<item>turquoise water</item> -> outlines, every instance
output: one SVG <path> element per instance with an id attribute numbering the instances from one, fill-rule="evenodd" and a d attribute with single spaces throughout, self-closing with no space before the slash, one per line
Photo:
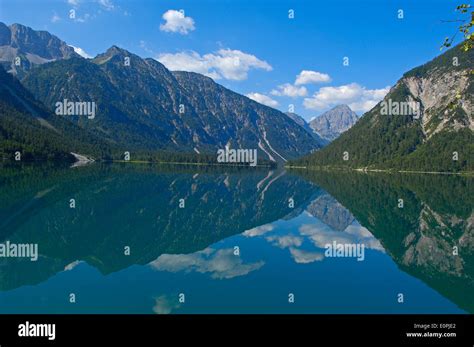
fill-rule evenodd
<path id="1" fill-rule="evenodd" d="M 179 167 L 122 164 L 94 165 L 73 168 L 45 165 L 3 166 L 0 170 L 0 243 L 38 244 L 39 255 L 37 262 L 27 258 L 0 257 L 0 313 L 455 313 L 474 312 L 473 287 L 474 252 L 472 179 L 458 176 L 364 174 L 354 173 L 327 173 L 254 169 Z M 330 257 L 326 248 L 334 243 L 362 248 L 364 254 L 344 253 Z"/>

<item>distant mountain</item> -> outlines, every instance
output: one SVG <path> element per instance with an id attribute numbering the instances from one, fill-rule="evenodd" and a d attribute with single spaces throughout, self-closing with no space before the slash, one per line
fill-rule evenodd
<path id="1" fill-rule="evenodd" d="M 474 65 L 474 49 L 464 53 L 459 44 L 430 62 L 405 73 L 381 102 L 368 112 L 350 129 L 322 150 L 298 161 L 298 165 L 361 168 L 399 169 L 425 171 L 474 171 L 474 117 L 472 112 L 474 89 L 472 69 Z"/>
<path id="2" fill-rule="evenodd" d="M 310 126 L 303 117 L 302 117 L 295 113 L 289 112 L 284 113 L 290 118 L 293 120 L 315 138 L 321 146 L 321 147 L 327 145 L 328 141 L 319 136 Z"/>
<path id="3" fill-rule="evenodd" d="M 9 72 L 17 74 L 21 77 L 33 66 L 61 59 L 80 56 L 74 52 L 74 48 L 68 45 L 55 36 L 45 31 L 36 31 L 26 26 L 15 24 L 8 26 L 0 21 L 0 64 Z M 17 57 L 20 60 L 16 61 Z"/>
<path id="4" fill-rule="evenodd" d="M 320 136 L 330 142 L 349 129 L 357 122 L 359 118 L 357 114 L 351 110 L 349 106 L 345 105 L 339 105 L 313 119 L 309 124 L 310 128 Z"/>
<path id="5" fill-rule="evenodd" d="M 257 149 L 259 158 L 280 162 L 296 158 L 322 146 L 316 139 L 281 112 L 256 102 L 229 90 L 200 74 L 187 72 L 171 72 L 162 64 L 151 58 L 143 59 L 123 49 L 114 46 L 90 61 L 76 56 L 66 60 L 59 60 L 39 66 L 31 70 L 21 82 L 50 109 L 54 110 L 56 103 L 65 99 L 75 102 L 96 102 L 97 114 L 94 119 L 72 116 L 70 120 L 94 134 L 126 150 L 164 150 L 215 154 L 217 150 L 228 146 L 232 148 Z"/>

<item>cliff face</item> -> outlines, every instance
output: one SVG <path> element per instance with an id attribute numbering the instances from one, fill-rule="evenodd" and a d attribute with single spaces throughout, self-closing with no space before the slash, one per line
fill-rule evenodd
<path id="1" fill-rule="evenodd" d="M 470 88 L 472 92 L 472 75 L 468 74 L 467 70 L 443 71 L 438 69 L 434 69 L 428 72 L 424 77 L 419 77 L 410 75 L 402 79 L 399 83 L 405 85 L 409 93 L 408 99 L 420 102 L 422 109 L 420 126 L 427 141 L 437 133 L 447 130 L 452 130 L 456 131 L 464 128 L 468 128 L 474 131 L 474 119 L 472 111 L 472 93 L 470 95 L 468 89 Z"/>

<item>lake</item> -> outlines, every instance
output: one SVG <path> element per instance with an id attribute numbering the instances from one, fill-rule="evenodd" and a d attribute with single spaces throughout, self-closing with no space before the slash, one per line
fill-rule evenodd
<path id="1" fill-rule="evenodd" d="M 474 199 L 473 178 L 450 175 L 438 175 L 308 171 L 218 167 L 166 166 L 142 164 L 95 164 L 73 168 L 48 164 L 3 164 L 0 170 L 0 242 L 17 245 L 32 244 L 38 247 L 38 258 L 0 256 L 0 313 L 364 313 L 474 313 Z"/>

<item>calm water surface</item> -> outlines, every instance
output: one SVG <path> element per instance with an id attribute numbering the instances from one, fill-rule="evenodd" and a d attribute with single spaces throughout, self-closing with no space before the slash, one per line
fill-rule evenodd
<path id="1" fill-rule="evenodd" d="M 474 313 L 474 203 L 473 178 L 456 176 L 343 173 L 327 173 L 253 169 L 205 168 L 114 164 L 110 165 L 93 164 L 89 166 L 72 168 L 47 165 L 0 166 L 0 242 L 38 244 L 39 259 L 0 257 L 0 313 L 466 313 Z M 326 245 L 335 243 L 363 246 L 363 255 L 331 257 L 326 253 Z M 75 199 L 76 208 L 70 208 L 70 199 Z M 71 293 L 75 294 L 75 303 L 70 303 Z"/>

